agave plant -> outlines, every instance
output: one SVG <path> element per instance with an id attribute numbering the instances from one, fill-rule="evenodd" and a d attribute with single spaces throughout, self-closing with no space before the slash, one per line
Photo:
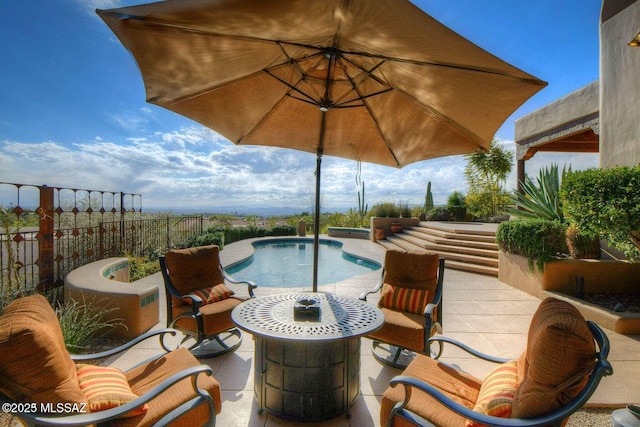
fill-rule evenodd
<path id="1" fill-rule="evenodd" d="M 566 174 L 571 172 L 571 165 L 567 170 L 564 166 L 561 175 L 557 164 L 553 164 L 548 167 L 544 167 L 539 171 L 539 175 L 535 182 L 531 178 L 527 176 L 522 184 L 522 193 L 515 191 L 510 197 L 511 202 L 517 207 L 506 209 L 509 214 L 522 218 L 535 218 L 553 220 L 557 220 L 561 222 L 565 222 L 565 220 L 559 195 L 560 190 L 561 180 Z"/>

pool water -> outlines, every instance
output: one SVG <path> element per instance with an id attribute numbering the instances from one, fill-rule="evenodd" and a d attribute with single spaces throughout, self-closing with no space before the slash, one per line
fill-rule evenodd
<path id="1" fill-rule="evenodd" d="M 313 282 L 313 239 L 270 239 L 253 243 L 254 249 L 254 256 L 248 260 L 225 269 L 230 276 L 237 280 L 250 280 L 255 282 L 258 286 L 287 288 L 311 286 Z M 369 260 L 357 258 L 343 252 L 341 242 L 321 239 L 319 243 L 318 270 L 318 285 L 329 284 L 362 274 L 380 269 L 380 264 Z"/>

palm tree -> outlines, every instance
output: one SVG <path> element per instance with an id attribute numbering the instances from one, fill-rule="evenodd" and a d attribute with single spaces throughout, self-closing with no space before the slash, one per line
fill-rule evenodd
<path id="1" fill-rule="evenodd" d="M 474 153 L 465 155 L 467 162 L 465 169 L 465 174 L 469 187 L 468 197 L 470 196 L 469 210 L 476 216 L 495 215 L 499 213 L 504 203 L 505 196 L 504 185 L 508 176 L 512 169 L 514 160 L 514 152 L 505 149 L 496 139 L 493 139 L 487 151 L 482 152 L 478 151 Z M 488 198 L 490 202 L 489 210 L 474 207 L 473 198 Z M 477 215 L 481 213 L 484 215 Z"/>

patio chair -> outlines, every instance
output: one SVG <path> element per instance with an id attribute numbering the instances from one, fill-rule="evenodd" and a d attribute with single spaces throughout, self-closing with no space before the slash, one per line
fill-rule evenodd
<path id="1" fill-rule="evenodd" d="M 247 297 L 253 298 L 256 285 L 251 282 L 238 282 L 229 277 L 220 263 L 219 248 L 216 244 L 191 248 L 170 250 L 159 260 L 165 285 L 166 299 L 167 326 L 178 330 L 185 335 L 179 346 L 191 339 L 196 340 L 188 349 L 198 358 L 215 357 L 235 350 L 241 343 L 242 338 L 240 330 L 236 328 L 231 318 L 231 311 L 246 298 L 236 296 L 234 291 L 226 286 L 244 284 L 247 290 Z"/>
<path id="2" fill-rule="evenodd" d="M 450 427 L 493 426 L 561 426 L 570 415 L 584 405 L 596 389 L 602 377 L 613 374 L 613 369 L 608 361 L 609 343 L 606 334 L 594 323 L 585 320 L 576 308 L 567 302 L 548 297 L 540 305 L 531 321 L 526 349 L 517 360 L 511 360 L 485 355 L 448 337 L 434 337 L 430 340 L 453 345 L 481 359 L 499 364 L 482 381 L 454 367 L 435 359 L 419 355 L 401 375 L 392 379 L 390 387 L 384 392 L 381 404 L 380 424 L 392 427 L 441 425 Z"/>
<path id="3" fill-rule="evenodd" d="M 384 327 L 367 336 L 373 339 L 372 348 L 374 357 L 382 363 L 400 369 L 404 369 L 417 353 L 429 355 L 431 351 L 429 338 L 437 332 L 441 332 L 442 292 L 444 272 L 444 259 L 440 259 L 437 253 L 392 251 L 386 252 L 380 280 L 373 289 L 360 295 L 360 299 L 366 301 L 368 294 L 380 293 L 378 304 L 385 317 Z"/>
<path id="4" fill-rule="evenodd" d="M 0 315 L 0 398 L 3 410 L 19 418 L 25 425 L 69 425 L 134 426 L 167 425 L 214 426 L 216 416 L 221 410 L 221 398 L 220 385 L 212 375 L 211 368 L 202 364 L 185 348 L 159 355 L 125 372 L 118 369 L 88 362 L 92 359 L 115 355 L 150 337 L 163 337 L 177 332 L 166 329 L 148 332 L 126 344 L 112 350 L 90 355 L 70 355 L 66 348 L 62 331 L 55 312 L 47 300 L 42 295 L 33 295 L 13 300 Z"/>

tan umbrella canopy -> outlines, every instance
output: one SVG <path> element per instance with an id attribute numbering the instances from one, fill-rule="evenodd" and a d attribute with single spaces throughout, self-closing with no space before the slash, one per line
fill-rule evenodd
<path id="1" fill-rule="evenodd" d="M 547 84 L 495 57 L 441 24 L 406 0 L 168 0 L 161 2 L 97 12 L 134 56 L 143 76 L 148 101 L 195 120 L 215 130 L 235 144 L 276 146 L 311 152 L 317 155 L 314 283 L 313 290 L 317 289 L 317 242 L 319 211 L 320 161 L 322 154 L 397 167 L 430 158 L 467 153 L 486 148 L 503 121 L 528 98 Z"/>

